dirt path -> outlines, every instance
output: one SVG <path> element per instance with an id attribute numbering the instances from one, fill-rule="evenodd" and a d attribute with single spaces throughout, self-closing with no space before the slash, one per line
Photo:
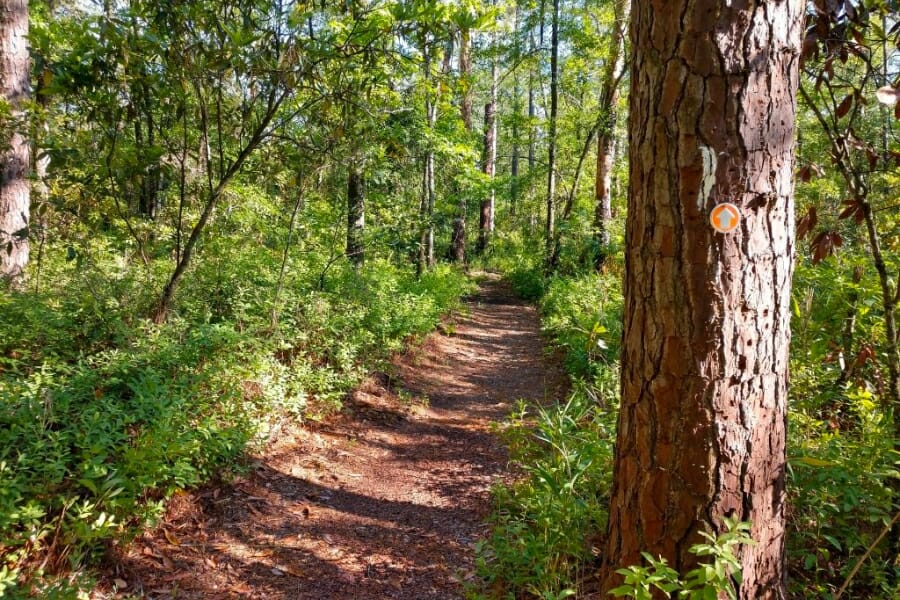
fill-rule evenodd
<path id="1" fill-rule="evenodd" d="M 406 599 L 415 600 L 462 598 L 462 581 L 473 574 L 473 544 L 487 532 L 482 522 L 489 510 L 489 486 L 507 473 L 504 447 L 490 431 L 490 423 L 504 418 L 518 398 L 540 399 L 557 392 L 564 377 L 543 359 L 537 311 L 522 304 L 500 283 L 489 279 L 468 303 L 468 312 L 426 339 L 420 347 L 394 360 L 395 375 L 375 375 L 348 398 L 346 411 L 326 424 L 287 432 L 256 461 L 254 471 L 236 481 L 175 497 L 162 527 L 139 538 L 117 562 L 105 585 L 126 584 L 125 593 L 148 598 L 232 598 L 346 600 Z"/>

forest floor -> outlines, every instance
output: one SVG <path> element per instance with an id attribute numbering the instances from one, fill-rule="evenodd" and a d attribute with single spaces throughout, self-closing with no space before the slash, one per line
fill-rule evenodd
<path id="1" fill-rule="evenodd" d="M 491 426 L 508 415 L 519 398 L 539 400 L 555 397 L 565 388 L 565 375 L 543 352 L 537 310 L 518 301 L 503 283 L 488 275 L 460 313 L 447 319 L 441 329 L 393 360 L 387 373 L 375 373 L 346 399 L 343 411 L 321 423 L 304 423 L 284 429 L 265 450 L 253 457 L 249 473 L 173 497 L 163 522 L 111 557 L 99 589 L 100 597 L 171 599 L 206 598 L 418 600 L 463 598 L 464 583 L 474 577 L 474 545 L 489 532 L 484 522 L 491 508 L 490 489 L 495 482 L 512 478 L 502 441 Z"/>

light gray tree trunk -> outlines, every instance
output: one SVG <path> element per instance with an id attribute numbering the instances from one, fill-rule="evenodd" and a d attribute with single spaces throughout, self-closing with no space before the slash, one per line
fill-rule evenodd
<path id="1" fill-rule="evenodd" d="M 28 178 L 30 163 L 30 149 L 23 133 L 24 105 L 30 94 L 29 52 L 27 39 L 28 33 L 28 0 L 0 0 L 0 95 L 11 111 L 12 132 L 0 127 L 0 208 L 0 278 L 16 284 L 20 283 L 29 260 L 30 184 Z"/>

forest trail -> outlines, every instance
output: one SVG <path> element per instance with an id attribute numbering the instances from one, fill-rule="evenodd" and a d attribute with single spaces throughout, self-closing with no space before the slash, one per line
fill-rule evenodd
<path id="1" fill-rule="evenodd" d="M 490 486 L 499 478 L 509 477 L 504 447 L 489 425 L 507 416 L 518 398 L 541 399 L 558 395 L 566 380 L 560 369 L 544 358 L 536 308 L 522 304 L 497 277 L 488 277 L 466 304 L 467 309 L 392 363 L 394 374 L 374 374 L 346 400 L 345 411 L 325 423 L 283 431 L 262 455 L 256 457 L 251 472 L 232 481 L 174 497 L 161 527 L 142 535 L 112 562 L 101 588 L 126 585 L 118 594 L 158 599 L 208 598 L 414 600 L 462 598 L 463 581 L 474 576 L 474 544 L 488 532 L 483 522 L 490 509 Z"/>

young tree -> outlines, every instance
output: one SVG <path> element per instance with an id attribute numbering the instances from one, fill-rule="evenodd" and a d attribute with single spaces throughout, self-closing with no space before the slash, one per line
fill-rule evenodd
<path id="1" fill-rule="evenodd" d="M 0 0 L 0 123 L 5 123 L 0 129 L 0 279 L 15 282 L 21 278 L 29 258 L 29 243 L 28 234 L 30 203 L 30 191 L 27 176 L 30 163 L 30 148 L 22 132 L 23 106 L 30 93 L 29 53 L 27 40 L 28 32 L 28 0 Z M 12 130 L 7 130 L 5 125 L 12 123 Z"/>
<path id="2" fill-rule="evenodd" d="M 757 543 L 738 550 L 744 574 L 738 596 L 743 599 L 785 597 L 784 534 L 785 435 L 791 282 L 793 271 L 794 232 L 792 172 L 799 55 L 805 4 L 802 0 L 767 2 L 674 1 L 642 0 L 633 2 L 631 31 L 630 166 L 620 412 L 608 532 L 601 574 L 603 597 L 621 581 L 615 570 L 641 562 L 641 551 L 665 557 L 676 570 L 690 569 L 697 559 L 688 551 L 704 531 L 721 533 L 725 515 L 752 522 L 751 534 Z M 727 201 L 739 207 L 740 221 L 732 233 L 719 233 L 711 227 L 710 213 L 716 204 Z"/>

